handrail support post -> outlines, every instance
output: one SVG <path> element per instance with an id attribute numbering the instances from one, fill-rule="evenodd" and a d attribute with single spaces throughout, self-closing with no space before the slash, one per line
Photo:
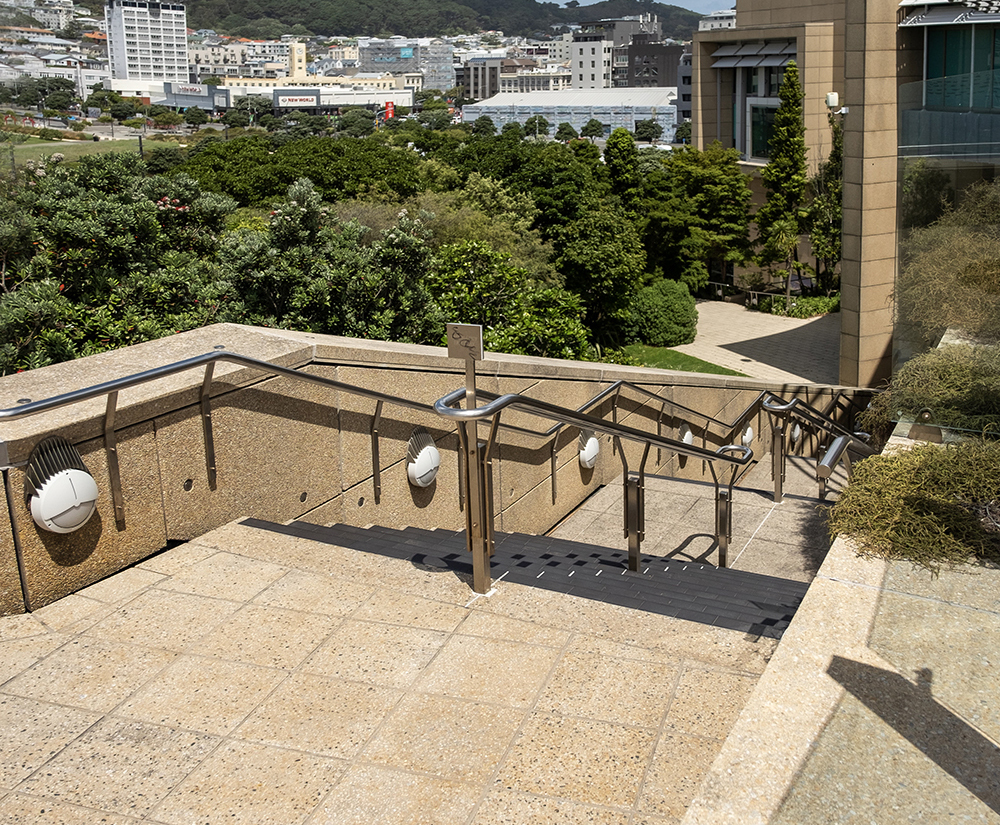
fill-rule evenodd
<path id="1" fill-rule="evenodd" d="M 772 478 L 774 486 L 773 501 L 779 504 L 783 499 L 783 483 L 785 479 L 786 467 L 786 445 L 784 423 L 783 419 L 778 418 L 772 422 Z"/>
<path id="2" fill-rule="evenodd" d="M 728 551 L 732 535 L 732 489 L 717 486 L 716 493 L 716 539 L 719 549 L 719 567 L 725 569 L 728 565 Z"/>
<path id="3" fill-rule="evenodd" d="M 116 529 L 120 532 L 126 529 L 124 504 L 115 424 L 118 390 L 107 393 L 106 409 L 104 427 L 104 440 L 107 459 L 107 465 L 116 525 Z"/>

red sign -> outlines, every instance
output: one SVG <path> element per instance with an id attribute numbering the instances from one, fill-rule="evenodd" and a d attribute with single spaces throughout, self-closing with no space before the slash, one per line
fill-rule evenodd
<path id="1" fill-rule="evenodd" d="M 389 100 L 386 104 L 386 119 L 394 118 L 394 102 Z"/>

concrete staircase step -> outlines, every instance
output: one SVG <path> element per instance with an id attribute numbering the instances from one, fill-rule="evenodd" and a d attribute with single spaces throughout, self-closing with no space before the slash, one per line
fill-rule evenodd
<path id="1" fill-rule="evenodd" d="M 495 553 L 491 560 L 492 578 L 636 609 L 778 639 L 793 616 L 808 587 L 806 583 L 753 573 L 642 555 L 639 573 L 627 571 L 627 552 L 553 537 L 497 532 Z M 363 528 L 340 524 L 323 526 L 300 522 L 283 525 L 256 519 L 245 519 L 243 525 L 449 570 L 471 577 L 473 563 L 465 548 L 465 532 L 375 526 Z"/>

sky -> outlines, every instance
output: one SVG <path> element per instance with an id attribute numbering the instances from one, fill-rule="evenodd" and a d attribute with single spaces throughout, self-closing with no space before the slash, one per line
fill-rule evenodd
<path id="1" fill-rule="evenodd" d="M 702 14 L 707 14 L 713 11 L 724 9 L 732 8 L 735 4 L 734 0 L 702 0 L 677 0 L 669 4 L 693 10 Z M 596 2 L 600 2 L 600 0 L 579 0 L 581 6 L 591 5 Z"/>

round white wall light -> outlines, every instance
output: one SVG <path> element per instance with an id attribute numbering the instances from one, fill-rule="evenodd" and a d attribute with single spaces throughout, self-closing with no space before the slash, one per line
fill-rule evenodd
<path id="1" fill-rule="evenodd" d="M 797 444 L 802 434 L 801 426 L 797 422 L 793 427 L 790 434 L 792 444 Z"/>
<path id="2" fill-rule="evenodd" d="M 694 434 L 690 427 L 685 423 L 680 426 L 679 434 L 680 440 L 685 444 L 692 445 L 694 441 Z"/>
<path id="3" fill-rule="evenodd" d="M 746 447 L 750 447 L 753 442 L 754 438 L 754 432 L 752 426 L 747 426 L 743 433 L 742 438 L 742 444 Z"/>
<path id="4" fill-rule="evenodd" d="M 579 461 L 581 466 L 586 469 L 590 469 L 594 467 L 600 452 L 600 443 L 593 431 L 581 431 L 579 439 Z"/>
<path id="5" fill-rule="evenodd" d="M 88 471 L 78 450 L 63 437 L 53 436 L 42 441 L 33 449 L 26 468 L 26 474 L 30 491 L 29 503 L 33 519 L 39 527 L 48 531 L 65 534 L 82 528 L 95 512 L 99 490 L 95 481 Z"/>
<path id="6" fill-rule="evenodd" d="M 421 428 L 417 428 L 412 435 L 408 443 L 407 458 L 407 474 L 409 483 L 417 487 L 426 488 L 434 482 L 440 466 L 440 454 L 431 436 Z"/>

